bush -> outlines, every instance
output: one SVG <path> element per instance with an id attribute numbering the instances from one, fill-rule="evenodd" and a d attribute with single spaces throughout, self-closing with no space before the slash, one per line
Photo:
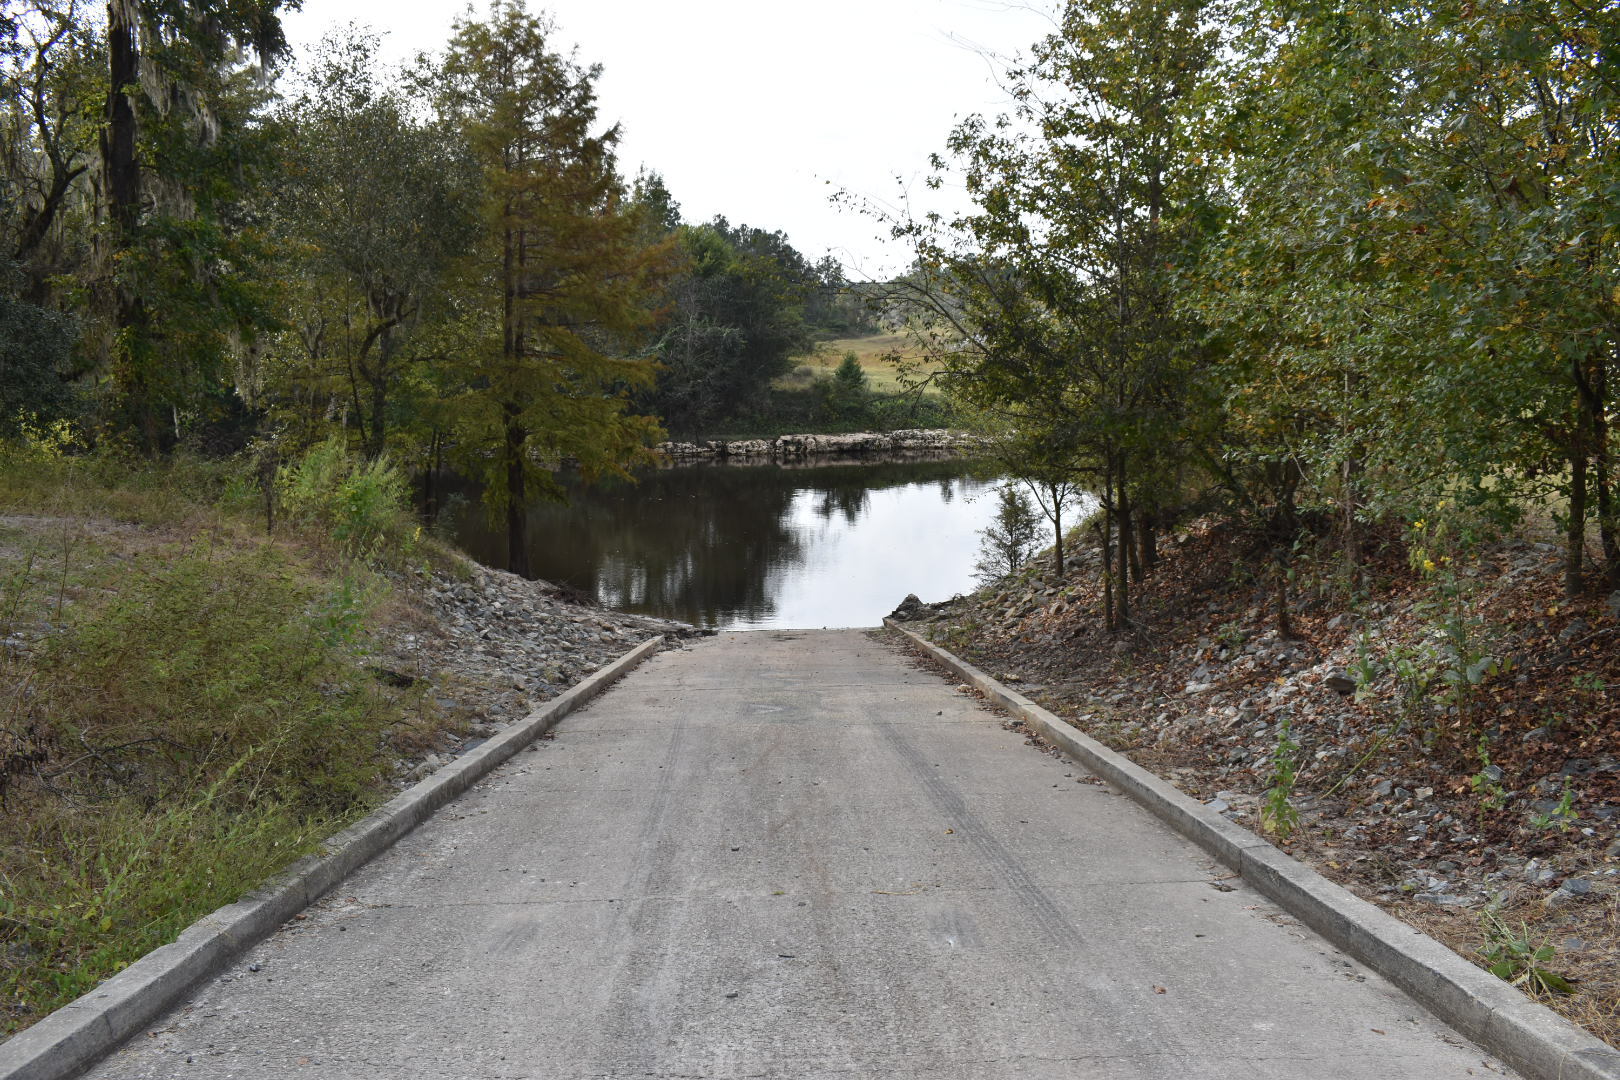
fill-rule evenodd
<path id="1" fill-rule="evenodd" d="M 291 519 L 323 529 L 346 553 L 360 557 L 374 558 L 388 549 L 403 553 L 409 552 L 419 531 L 409 511 L 409 487 L 407 481 L 386 455 L 367 461 L 352 456 L 341 437 L 334 437 L 309 449 L 300 460 L 277 471 L 277 487 L 284 513 Z"/>

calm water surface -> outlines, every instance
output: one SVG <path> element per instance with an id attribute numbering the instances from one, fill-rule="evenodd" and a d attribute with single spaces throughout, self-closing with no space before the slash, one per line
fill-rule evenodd
<path id="1" fill-rule="evenodd" d="M 649 471 L 637 483 L 588 488 L 571 485 L 571 505 L 540 504 L 530 508 L 530 564 L 537 577 L 574 586 L 612 607 L 682 620 L 718 630 L 874 626 L 910 592 L 932 601 L 971 589 L 980 531 L 994 514 L 993 480 L 974 475 L 972 465 L 957 460 L 883 464 L 753 465 L 695 465 Z M 474 500 L 455 516 L 458 543 L 488 565 L 505 566 L 504 530 L 492 529 Z"/>

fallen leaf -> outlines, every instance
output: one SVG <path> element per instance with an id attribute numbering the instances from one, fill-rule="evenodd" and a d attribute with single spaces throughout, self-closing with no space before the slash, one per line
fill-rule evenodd
<path id="1" fill-rule="evenodd" d="M 1167 993 L 1166 987 L 1155 985 L 1153 988 L 1155 993 L 1159 995 L 1163 995 Z"/>

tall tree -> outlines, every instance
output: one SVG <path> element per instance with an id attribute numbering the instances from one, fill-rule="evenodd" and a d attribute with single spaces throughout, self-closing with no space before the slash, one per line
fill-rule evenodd
<path id="1" fill-rule="evenodd" d="M 0 209 L 0 223 L 7 254 L 22 272 L 22 300 L 40 306 L 51 301 L 51 277 L 72 270 L 82 231 L 69 229 L 67 221 L 83 201 L 83 178 L 94 160 L 97 128 L 91 109 L 99 84 L 94 67 L 105 64 L 103 45 L 79 0 L 39 0 L 20 6 L 10 24 L 9 46 L 0 48 Z"/>
<path id="2" fill-rule="evenodd" d="M 1589 521 L 1596 517 L 1608 574 L 1620 584 L 1620 530 L 1611 447 L 1620 283 L 1613 254 L 1620 86 L 1607 63 L 1617 30 L 1612 9 L 1555 1 L 1372 5 L 1275 4 L 1262 0 L 1239 8 L 1240 41 L 1224 93 L 1233 106 L 1230 145 L 1238 206 L 1219 276 L 1231 284 L 1226 321 L 1248 343 L 1262 335 L 1252 313 L 1267 312 L 1281 350 L 1265 350 L 1285 371 L 1258 369 L 1254 383 L 1253 399 L 1317 415 L 1324 435 L 1303 449 L 1324 476 L 1383 477 L 1369 494 L 1420 502 L 1463 487 L 1508 498 L 1552 484 L 1567 510 L 1566 590 L 1580 591 Z M 1310 386 L 1347 390 L 1336 403 Z"/>
<path id="3" fill-rule="evenodd" d="M 671 428 L 685 434 L 712 433 L 713 425 L 735 418 L 762 399 L 774 378 L 787 372 L 793 356 L 810 348 L 810 336 L 804 320 L 805 302 L 815 287 L 807 265 L 782 234 L 741 226 L 733 228 L 722 217 L 707 225 L 682 227 L 677 234 L 685 260 L 683 270 L 671 283 L 669 311 L 660 328 L 659 359 L 663 368 L 649 402 Z"/>
<path id="4" fill-rule="evenodd" d="M 233 339 L 268 321 L 264 298 L 253 288 L 254 238 L 246 228 L 241 198 L 269 154 L 252 120 L 266 93 L 259 74 L 287 48 L 277 12 L 299 7 L 297 0 L 201 0 L 109 0 L 106 26 L 108 69 L 98 184 L 104 220 L 101 258 L 111 331 L 105 348 L 124 417 L 148 452 L 169 441 L 167 420 L 214 389 Z"/>
<path id="5" fill-rule="evenodd" d="M 461 129 L 485 176 L 483 237 L 467 270 L 469 371 L 460 427 L 467 462 L 484 473 L 491 510 L 505 515 L 510 569 L 528 574 L 526 511 L 531 494 L 562 497 L 554 472 L 565 459 L 577 461 L 586 475 L 625 473 L 628 464 L 651 457 L 645 446 L 659 432 L 655 421 L 630 413 L 630 391 L 654 378 L 651 358 L 624 354 L 650 327 L 650 296 L 671 258 L 670 245 L 645 246 L 645 223 L 630 208 L 613 158 L 619 129 L 598 127 L 595 86 L 599 68 L 583 68 L 551 46 L 552 24 L 528 12 L 520 0 L 496 0 L 485 20 L 459 19 L 444 64 L 441 102 L 445 115 Z"/>
<path id="6" fill-rule="evenodd" d="M 925 224 L 912 230 L 923 242 L 914 285 L 945 332 L 937 347 L 945 387 L 975 407 L 999 414 L 1021 437 L 1066 449 L 1071 476 L 1085 476 L 1097 486 L 1111 529 L 1105 608 L 1108 626 L 1123 630 L 1130 618 L 1130 582 L 1142 572 L 1136 528 L 1157 510 L 1161 478 L 1186 426 L 1191 381 L 1202 332 L 1175 303 L 1175 266 L 1186 258 L 1202 220 L 1206 170 L 1187 134 L 1191 93 L 1217 46 L 1201 0 L 1069 0 L 1057 31 L 1036 45 L 1031 64 L 1009 74 L 1018 110 L 993 122 L 974 117 L 957 128 L 949 143 L 977 209 L 957 220 L 947 241 L 932 240 Z M 1043 454 L 1040 471 L 1047 480 L 1064 481 L 1056 455 Z"/>
<path id="7" fill-rule="evenodd" d="M 307 379 L 328 385 L 348 403 L 368 457 L 380 456 L 387 444 L 391 412 L 410 368 L 435 354 L 430 337 L 417 333 L 426 317 L 452 309 L 445 294 L 453 268 L 470 250 L 476 235 L 482 178 L 456 133 L 415 116 L 401 84 L 376 69 L 377 36 L 351 28 L 323 40 L 305 73 L 302 91 L 280 110 L 287 157 L 275 213 L 290 256 L 289 277 L 294 279 L 287 341 Z"/>

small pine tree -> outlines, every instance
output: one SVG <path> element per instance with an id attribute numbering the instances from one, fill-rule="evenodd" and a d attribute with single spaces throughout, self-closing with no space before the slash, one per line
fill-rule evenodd
<path id="1" fill-rule="evenodd" d="M 1039 548 L 1043 532 L 1042 523 L 1026 491 L 1014 482 L 1009 482 L 997 489 L 998 504 L 996 514 L 990 525 L 981 531 L 980 556 L 975 568 L 981 583 L 991 584 L 1017 572 Z"/>

